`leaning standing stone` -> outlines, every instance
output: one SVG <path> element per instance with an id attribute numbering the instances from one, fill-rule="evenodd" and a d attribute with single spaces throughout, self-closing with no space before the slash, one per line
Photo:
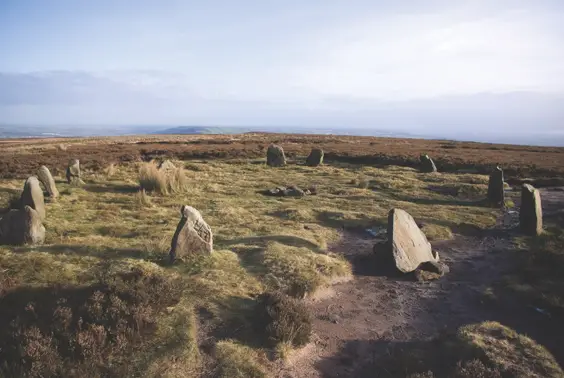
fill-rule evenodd
<path id="1" fill-rule="evenodd" d="M 529 184 L 524 184 L 522 188 L 521 201 L 521 205 L 519 217 L 520 221 L 520 227 L 523 233 L 530 235 L 540 235 L 542 232 L 542 209 L 540 193 L 539 191 Z"/>
<path id="2" fill-rule="evenodd" d="M 74 159 L 69 162 L 69 164 L 66 173 L 67 182 L 70 184 L 79 185 L 83 183 L 81 179 L 81 177 L 80 164 L 78 159 Z"/>
<path id="3" fill-rule="evenodd" d="M 14 209 L 0 217 L 0 244 L 19 245 L 29 244 L 34 245 L 42 244 L 44 242 L 45 234 L 45 229 L 38 213 L 29 206 L 26 206 L 22 209 Z"/>
<path id="4" fill-rule="evenodd" d="M 56 187 L 55 182 L 49 170 L 46 166 L 41 166 L 38 171 L 37 177 L 42 184 L 49 195 L 53 199 L 58 197 L 59 193 Z"/>
<path id="5" fill-rule="evenodd" d="M 199 211 L 192 207 L 184 205 L 181 209 L 181 219 L 176 230 L 171 244 L 170 257 L 172 262 L 178 257 L 194 254 L 210 254 L 213 250 L 213 236 L 211 228 L 203 219 Z"/>
<path id="6" fill-rule="evenodd" d="M 306 160 L 306 165 L 311 166 L 318 166 L 323 163 L 324 153 L 323 149 L 315 148 L 311 150 L 310 154 Z"/>
<path id="7" fill-rule="evenodd" d="M 434 162 L 429 156 L 425 154 L 420 156 L 421 167 L 421 171 L 426 173 L 430 173 L 437 172 L 437 169 Z"/>
<path id="8" fill-rule="evenodd" d="M 22 210 L 26 206 L 28 206 L 35 210 L 39 216 L 41 220 L 45 220 L 45 209 L 44 196 L 37 177 L 31 176 L 26 180 L 20 202 Z"/>
<path id="9" fill-rule="evenodd" d="M 395 264 L 398 270 L 404 273 L 413 272 L 421 263 L 437 261 L 439 259 L 433 255 L 432 248 L 425 235 L 419 228 L 411 215 L 405 211 L 400 209 L 391 209 L 388 215 L 388 229 L 387 227 L 388 247 L 392 253 Z"/>
<path id="10" fill-rule="evenodd" d="M 503 171 L 500 167 L 496 167 L 496 169 L 491 173 L 489 177 L 488 190 L 488 200 L 490 203 L 502 205 L 502 207 L 505 203 L 504 196 L 504 178 Z"/>
<path id="11" fill-rule="evenodd" d="M 267 165 L 274 167 L 280 167 L 286 165 L 286 158 L 284 152 L 284 150 L 280 146 L 273 144 L 272 144 L 268 147 L 267 152 Z"/>

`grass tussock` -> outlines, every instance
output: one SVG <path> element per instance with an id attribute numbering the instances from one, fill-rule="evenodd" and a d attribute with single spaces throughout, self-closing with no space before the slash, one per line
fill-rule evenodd
<path id="1" fill-rule="evenodd" d="M 110 163 L 105 169 L 104 167 L 104 173 L 107 178 L 111 178 L 115 175 L 117 171 L 117 167 L 114 163 Z"/>
<path id="2" fill-rule="evenodd" d="M 267 342 L 275 346 L 279 344 L 286 344 L 296 347 L 304 346 L 309 342 L 312 331 L 312 320 L 308 309 L 302 301 L 291 297 L 279 292 L 262 294 L 257 303 L 256 314 L 257 318 L 256 323 L 257 329 L 262 331 L 267 338 Z"/>
<path id="3" fill-rule="evenodd" d="M 152 203 L 150 198 L 145 189 L 144 190 L 143 188 L 136 192 L 135 196 L 135 200 L 137 204 L 141 207 L 148 207 L 152 206 Z"/>
<path id="4" fill-rule="evenodd" d="M 217 360 L 218 368 L 218 372 L 217 376 L 220 378 L 266 378 L 268 375 L 265 369 L 259 361 L 258 353 L 254 350 L 246 346 L 242 345 L 230 340 L 225 340 L 217 343 L 215 349 L 215 356 Z"/>
<path id="5" fill-rule="evenodd" d="M 148 192 L 155 192 L 164 195 L 169 195 L 183 193 L 187 192 L 189 188 L 188 180 L 184 171 L 184 168 L 180 167 L 172 169 L 163 170 L 158 168 L 154 162 L 149 162 L 142 165 L 139 171 L 139 181 L 140 187 Z"/>

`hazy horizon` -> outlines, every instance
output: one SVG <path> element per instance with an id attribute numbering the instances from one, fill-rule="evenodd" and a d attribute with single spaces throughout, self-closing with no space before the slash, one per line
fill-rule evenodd
<path id="1" fill-rule="evenodd" d="M 527 1 L 410 1 L 402 2 L 361 0 L 341 1 L 237 1 L 216 0 L 204 3 L 189 1 L 112 1 L 82 2 L 54 0 L 47 5 L 37 0 L 8 0 L 0 3 L 0 55 L 0 124 L 91 127 L 118 125 L 189 125 L 274 127 L 287 124 L 306 128 L 377 129 L 450 136 L 475 134 L 559 136 L 564 128 L 564 3 L 555 0 Z"/>

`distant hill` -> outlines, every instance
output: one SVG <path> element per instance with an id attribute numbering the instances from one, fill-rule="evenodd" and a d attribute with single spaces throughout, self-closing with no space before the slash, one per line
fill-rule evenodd
<path id="1" fill-rule="evenodd" d="M 253 131 L 249 128 L 239 127 L 221 127 L 189 126 L 179 126 L 162 130 L 158 130 L 151 133 L 152 134 L 234 134 L 243 133 Z"/>

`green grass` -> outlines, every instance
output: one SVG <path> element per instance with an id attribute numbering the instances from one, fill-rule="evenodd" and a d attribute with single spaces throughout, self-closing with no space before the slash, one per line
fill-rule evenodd
<path id="1" fill-rule="evenodd" d="M 139 269 L 181 279 L 185 287 L 180 302 L 172 308 L 159 310 L 155 325 L 150 332 L 150 346 L 129 358 L 151 360 L 146 371 L 173 377 L 180 376 L 182 369 L 200 369 L 194 309 L 206 311 L 212 324 L 221 325 L 236 320 L 246 322 L 245 315 L 257 296 L 267 290 L 281 290 L 301 298 L 351 275 L 351 266 L 344 258 L 331 252 L 330 246 L 339 240 L 341 229 L 385 227 L 388 211 L 393 207 L 399 207 L 411 213 L 417 221 L 425 223 L 425 230 L 433 240 L 449 239 L 460 224 L 486 228 L 494 225 L 497 210 L 476 205 L 473 200 L 446 195 L 428 189 L 429 185 L 444 187 L 456 185 L 477 198 L 485 197 L 488 177 L 478 175 L 422 174 L 411 168 L 391 166 L 384 168 L 367 167 L 345 164 L 314 167 L 292 165 L 282 168 L 271 168 L 249 161 L 193 161 L 176 163 L 178 167 L 184 165 L 182 190 L 165 190 L 166 195 L 138 191 L 139 164 L 109 167 L 98 172 L 84 172 L 85 186 L 69 187 L 60 176 L 55 178 L 61 195 L 57 202 L 47 203 L 46 242 L 42 247 L 0 247 L 0 292 L 25 288 L 42 288 L 60 285 L 74 288 L 95 284 L 103 273 Z M 196 207 L 213 230 L 215 252 L 210 256 L 196 256 L 171 266 L 165 263 L 171 239 L 179 219 L 179 209 L 184 204 Z M 235 374 L 261 377 L 260 346 L 251 348 L 232 342 L 218 344 L 223 370 L 231 372 L 231 360 Z M 317 186 L 319 194 L 302 198 L 277 198 L 261 196 L 257 191 L 282 185 Z M 22 189 L 24 183 L 17 180 L 2 180 L 0 184 L 0 207 L 9 202 L 11 193 Z M 147 356 L 150 351 L 167 349 L 167 354 Z"/>

